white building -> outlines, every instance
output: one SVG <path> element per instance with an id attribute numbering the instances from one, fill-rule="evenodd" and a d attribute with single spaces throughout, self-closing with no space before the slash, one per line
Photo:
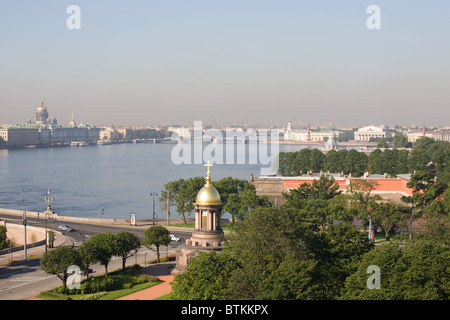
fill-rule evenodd
<path id="1" fill-rule="evenodd" d="M 360 128 L 358 130 L 354 132 L 354 140 L 357 141 L 368 141 L 372 138 L 376 139 L 377 138 L 381 139 L 382 138 L 391 138 L 392 136 L 390 132 L 383 126 L 379 127 L 375 126 L 368 126 Z"/>
<path id="2" fill-rule="evenodd" d="M 435 140 L 446 141 L 450 141 L 450 131 L 444 131 L 426 132 L 420 131 L 422 132 L 411 132 L 406 134 L 408 139 L 408 142 L 412 142 L 412 143 L 416 142 L 419 139 L 423 137 L 427 137 L 431 138 Z"/>
<path id="3" fill-rule="evenodd" d="M 342 136 L 342 132 L 338 131 L 321 131 L 301 130 L 297 131 L 292 129 L 292 124 L 290 120 L 284 133 L 284 141 L 309 142 L 323 142 L 331 137 L 338 138 Z"/>

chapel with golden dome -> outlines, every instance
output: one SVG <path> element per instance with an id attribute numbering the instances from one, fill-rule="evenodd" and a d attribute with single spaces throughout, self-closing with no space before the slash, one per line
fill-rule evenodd
<path id="1" fill-rule="evenodd" d="M 190 239 L 187 239 L 177 252 L 176 257 L 176 266 L 173 273 L 184 271 L 188 264 L 191 258 L 196 256 L 201 251 L 208 252 L 210 251 L 221 252 L 223 248 L 222 241 L 224 236 L 221 224 L 221 219 L 223 206 L 219 193 L 214 187 L 211 182 L 210 171 L 211 164 L 204 165 L 208 167 L 206 180 L 206 184 L 202 187 L 198 193 L 194 204 L 195 216 L 195 228 Z"/>

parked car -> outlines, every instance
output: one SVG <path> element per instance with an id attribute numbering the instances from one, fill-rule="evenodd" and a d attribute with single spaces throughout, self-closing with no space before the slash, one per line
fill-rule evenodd
<path id="1" fill-rule="evenodd" d="M 73 228 L 70 227 L 66 225 L 61 225 L 57 227 L 57 230 L 60 231 L 69 231 L 67 232 L 73 231 Z"/>
<path id="2" fill-rule="evenodd" d="M 93 273 L 94 272 L 93 269 L 89 268 L 88 269 L 83 271 L 83 275 L 85 275 L 85 276 L 89 274 L 89 273 Z"/>
<path id="3" fill-rule="evenodd" d="M 176 241 L 177 242 L 181 241 L 179 238 L 172 234 L 169 235 L 169 236 L 171 240 L 172 241 Z"/>

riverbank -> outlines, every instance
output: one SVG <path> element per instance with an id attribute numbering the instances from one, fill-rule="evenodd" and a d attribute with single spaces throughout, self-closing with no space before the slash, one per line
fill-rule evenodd
<path id="1" fill-rule="evenodd" d="M 56 223 L 64 223 L 68 222 L 92 224 L 111 225 L 126 225 L 131 226 L 131 219 L 97 218 L 63 216 L 55 213 L 51 214 L 48 214 L 44 212 L 40 212 L 26 211 L 26 218 L 42 219 L 46 218 L 52 220 Z M 184 220 L 180 218 L 170 218 L 170 224 L 166 226 L 172 230 L 180 229 L 178 231 L 192 230 L 192 228 L 189 226 L 195 222 L 195 218 L 186 218 L 188 227 L 183 227 Z M 145 226 L 147 227 L 155 222 L 158 225 L 167 225 L 167 219 L 135 219 L 135 226 Z M 0 208 L 0 214 L 13 215 L 19 217 L 23 217 L 23 211 L 19 210 Z M 229 223 L 232 219 L 222 219 L 222 223 Z M 175 225 L 177 226 L 170 226 Z"/>

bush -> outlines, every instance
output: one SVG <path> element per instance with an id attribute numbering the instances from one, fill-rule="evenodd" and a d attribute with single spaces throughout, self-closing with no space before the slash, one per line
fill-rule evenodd
<path id="1" fill-rule="evenodd" d="M 80 293 L 85 294 L 92 293 L 96 293 L 104 291 L 109 291 L 113 289 L 115 284 L 115 283 L 114 279 L 110 278 L 92 278 L 83 282 L 81 285 Z"/>
<path id="2" fill-rule="evenodd" d="M 143 283 L 144 282 L 161 282 L 161 281 L 158 277 L 150 275 L 143 275 L 139 278 L 145 279 L 146 280 L 141 282 Z"/>
<path id="3" fill-rule="evenodd" d="M 97 300 L 101 297 L 107 294 L 107 293 L 103 291 L 104 292 L 92 293 L 94 294 L 89 294 L 81 298 L 81 300 Z"/>

